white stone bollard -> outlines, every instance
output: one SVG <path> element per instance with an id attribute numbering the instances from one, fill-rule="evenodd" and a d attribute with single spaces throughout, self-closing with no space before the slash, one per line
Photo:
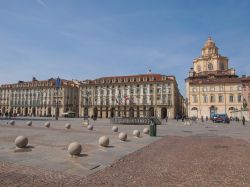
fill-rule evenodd
<path id="1" fill-rule="evenodd" d="M 66 122 L 65 127 L 66 129 L 70 129 L 71 128 L 71 124 L 67 123 Z"/>
<path id="2" fill-rule="evenodd" d="M 126 141 L 127 139 L 127 134 L 123 132 L 119 133 L 119 134 L 118 138 L 122 141 Z"/>
<path id="3" fill-rule="evenodd" d="M 32 121 L 27 121 L 26 124 L 27 126 L 31 126 L 32 125 Z"/>
<path id="4" fill-rule="evenodd" d="M 98 140 L 100 146 L 107 147 L 109 144 L 109 138 L 105 136 L 103 136 L 99 138 L 99 142 Z"/>
<path id="5" fill-rule="evenodd" d="M 73 156 L 73 155 L 77 156 L 80 155 L 80 154 L 82 150 L 82 146 L 77 142 L 74 142 L 69 144 L 68 149 L 69 154 Z"/>
<path id="6" fill-rule="evenodd" d="M 93 125 L 88 125 L 87 129 L 88 127 L 88 130 L 93 130 Z"/>
<path id="7" fill-rule="evenodd" d="M 83 126 L 87 127 L 89 125 L 89 121 L 87 120 L 85 120 L 82 122 Z"/>
<path id="8" fill-rule="evenodd" d="M 45 122 L 44 125 L 45 127 L 49 128 L 50 126 L 50 122 Z"/>
<path id="9" fill-rule="evenodd" d="M 118 127 L 117 126 L 113 126 L 112 129 L 113 132 L 118 132 Z"/>
<path id="10" fill-rule="evenodd" d="M 19 136 L 15 139 L 15 143 L 16 147 L 21 148 L 25 148 L 27 146 L 28 142 L 28 138 L 24 136 Z"/>
<path id="11" fill-rule="evenodd" d="M 139 130 L 135 130 L 134 129 L 133 134 L 135 137 L 139 137 L 140 135 L 140 131 Z"/>
<path id="12" fill-rule="evenodd" d="M 12 121 L 9 121 L 10 126 L 11 125 L 15 125 L 15 121 L 14 120 L 10 120 Z"/>
<path id="13" fill-rule="evenodd" d="M 143 131 L 144 134 L 149 134 L 149 128 L 144 128 Z"/>

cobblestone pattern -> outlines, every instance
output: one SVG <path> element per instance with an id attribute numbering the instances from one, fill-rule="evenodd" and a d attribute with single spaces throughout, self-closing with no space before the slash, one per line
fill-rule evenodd
<path id="1" fill-rule="evenodd" d="M 250 186 L 250 144 L 242 140 L 238 140 L 230 138 L 194 136 L 190 137 L 166 137 L 142 149 L 124 157 L 122 159 L 101 171 L 89 176 L 85 182 L 85 186 L 149 186 L 147 187 L 156 186 L 195 186 L 199 187 L 204 186 Z"/>
<path id="2" fill-rule="evenodd" d="M 22 166 L 10 163 L 8 163 L 0 161 L 0 186 L 5 187 L 9 186 L 17 187 L 21 186 L 24 187 L 41 187 L 48 186 L 46 187 L 65 186 L 82 186 L 84 178 L 83 178 L 76 176 L 71 175 L 67 175 L 61 172 L 57 172 L 50 170 L 44 170 L 40 168 L 35 168 L 26 166 Z"/>
<path id="3" fill-rule="evenodd" d="M 9 163 L 0 162 L 0 186 L 151 186 L 205 186 L 250 186 L 250 144 L 246 141 L 223 137 L 211 136 L 191 136 L 187 137 L 167 136 L 131 154 L 124 157 L 115 163 L 104 169 L 85 178 L 71 175 L 67 175 L 61 172 L 50 171 L 41 169 L 17 165 Z"/>

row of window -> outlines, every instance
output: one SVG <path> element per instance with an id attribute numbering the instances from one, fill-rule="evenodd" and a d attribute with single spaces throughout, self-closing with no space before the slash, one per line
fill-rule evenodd
<path id="1" fill-rule="evenodd" d="M 205 103 L 209 103 L 207 102 L 214 103 L 216 102 L 216 96 L 214 95 L 209 95 L 211 96 L 206 95 L 202 95 L 202 102 Z M 236 102 L 236 101 L 240 103 L 241 101 L 242 103 L 242 95 L 240 94 L 237 95 L 237 99 L 234 95 L 230 94 L 228 98 L 229 102 L 234 103 L 232 102 Z M 219 103 L 223 103 L 224 101 L 224 97 L 223 95 L 219 95 L 217 96 L 217 100 Z M 193 97 L 193 103 L 198 103 L 198 96 L 196 95 L 191 96 Z"/>
<path id="2" fill-rule="evenodd" d="M 210 87 L 202 87 L 200 91 L 205 92 L 211 91 L 209 92 L 218 91 L 224 91 L 224 86 L 219 86 L 215 87 L 214 86 Z M 242 90 L 242 86 L 236 86 L 238 87 L 230 86 L 229 90 L 227 91 L 240 91 Z M 199 92 L 199 88 L 197 87 L 192 87 L 192 92 Z"/>

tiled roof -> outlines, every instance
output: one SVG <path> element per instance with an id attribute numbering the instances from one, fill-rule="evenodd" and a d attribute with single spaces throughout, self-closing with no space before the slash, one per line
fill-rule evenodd
<path id="1" fill-rule="evenodd" d="M 49 87 L 53 86 L 54 88 L 55 84 L 55 79 L 50 79 L 48 80 L 43 80 L 27 81 L 19 81 L 18 83 L 10 84 L 5 84 L 1 85 L 2 88 L 6 88 L 21 87 L 19 86 L 24 87 L 28 87 L 29 85 L 29 87 L 34 85 L 38 87 L 47 87 L 45 86 Z M 63 86 L 75 87 L 78 85 L 74 83 L 75 82 L 69 80 L 61 79 L 62 85 Z"/>

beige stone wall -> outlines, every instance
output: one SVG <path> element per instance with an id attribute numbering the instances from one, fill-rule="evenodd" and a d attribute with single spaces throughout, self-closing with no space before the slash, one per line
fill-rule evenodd
<path id="1" fill-rule="evenodd" d="M 117 116 L 120 112 L 120 116 L 124 116 L 124 108 L 126 105 L 126 116 L 129 117 L 129 108 L 134 108 L 134 117 L 137 117 L 137 107 L 140 107 L 139 116 L 141 117 L 149 115 L 149 108 L 152 107 L 156 116 L 161 118 L 163 108 L 166 108 L 168 117 L 173 118 L 182 107 L 179 102 L 181 97 L 175 80 L 167 80 L 156 82 L 158 81 L 151 82 L 147 81 L 139 82 L 136 81 L 132 83 L 116 83 L 104 84 L 97 84 L 85 83 L 80 86 L 79 93 L 79 113 L 82 118 L 84 115 L 84 108 L 88 108 L 88 115 L 90 116 L 94 115 L 93 111 L 95 106 L 98 111 L 98 117 L 111 117 L 111 109 L 114 108 L 115 110 L 115 116 Z M 119 94 L 118 93 L 120 89 L 122 99 L 127 94 L 128 98 L 133 97 L 134 99 L 134 104 L 124 103 L 124 101 L 119 105 L 116 101 Z M 84 102 L 88 97 L 91 101 L 88 105 Z M 129 93 L 131 89 L 134 90 L 133 93 Z M 86 93 L 87 89 L 89 94 L 87 97 Z M 145 106 L 147 111 L 143 111 Z M 102 115 L 100 113 L 102 107 Z M 144 104 L 144 98 L 146 99 Z M 103 103 L 100 101 L 103 100 Z M 127 92 L 125 91 L 127 88 Z M 163 93 L 163 89 L 165 90 Z M 110 92 L 114 91 L 114 93 Z"/>
<path id="2" fill-rule="evenodd" d="M 216 84 L 200 85 L 200 84 L 187 86 L 189 95 L 188 96 L 189 102 L 189 106 L 188 108 L 189 112 L 189 116 L 196 116 L 200 118 L 202 116 L 210 116 L 210 107 L 214 106 L 216 109 L 217 113 L 227 113 L 229 117 L 230 115 L 231 117 L 232 111 L 241 110 L 243 100 L 242 93 L 242 88 L 241 83 L 226 83 L 222 84 Z M 199 109 L 197 110 L 191 110 L 195 108 Z M 207 95 L 207 101 L 205 98 Z M 220 96 L 221 98 L 218 97 Z"/>
<path id="3" fill-rule="evenodd" d="M 0 113 L 7 112 L 23 116 L 55 116 L 57 92 L 52 82 L 47 81 L 26 82 L 18 84 L 13 84 L 1 86 L 0 97 Z M 61 115 L 69 110 L 76 112 L 78 115 L 78 88 L 74 86 L 65 86 L 65 84 L 62 84 L 62 88 L 58 90 L 59 116 L 63 116 Z"/>

